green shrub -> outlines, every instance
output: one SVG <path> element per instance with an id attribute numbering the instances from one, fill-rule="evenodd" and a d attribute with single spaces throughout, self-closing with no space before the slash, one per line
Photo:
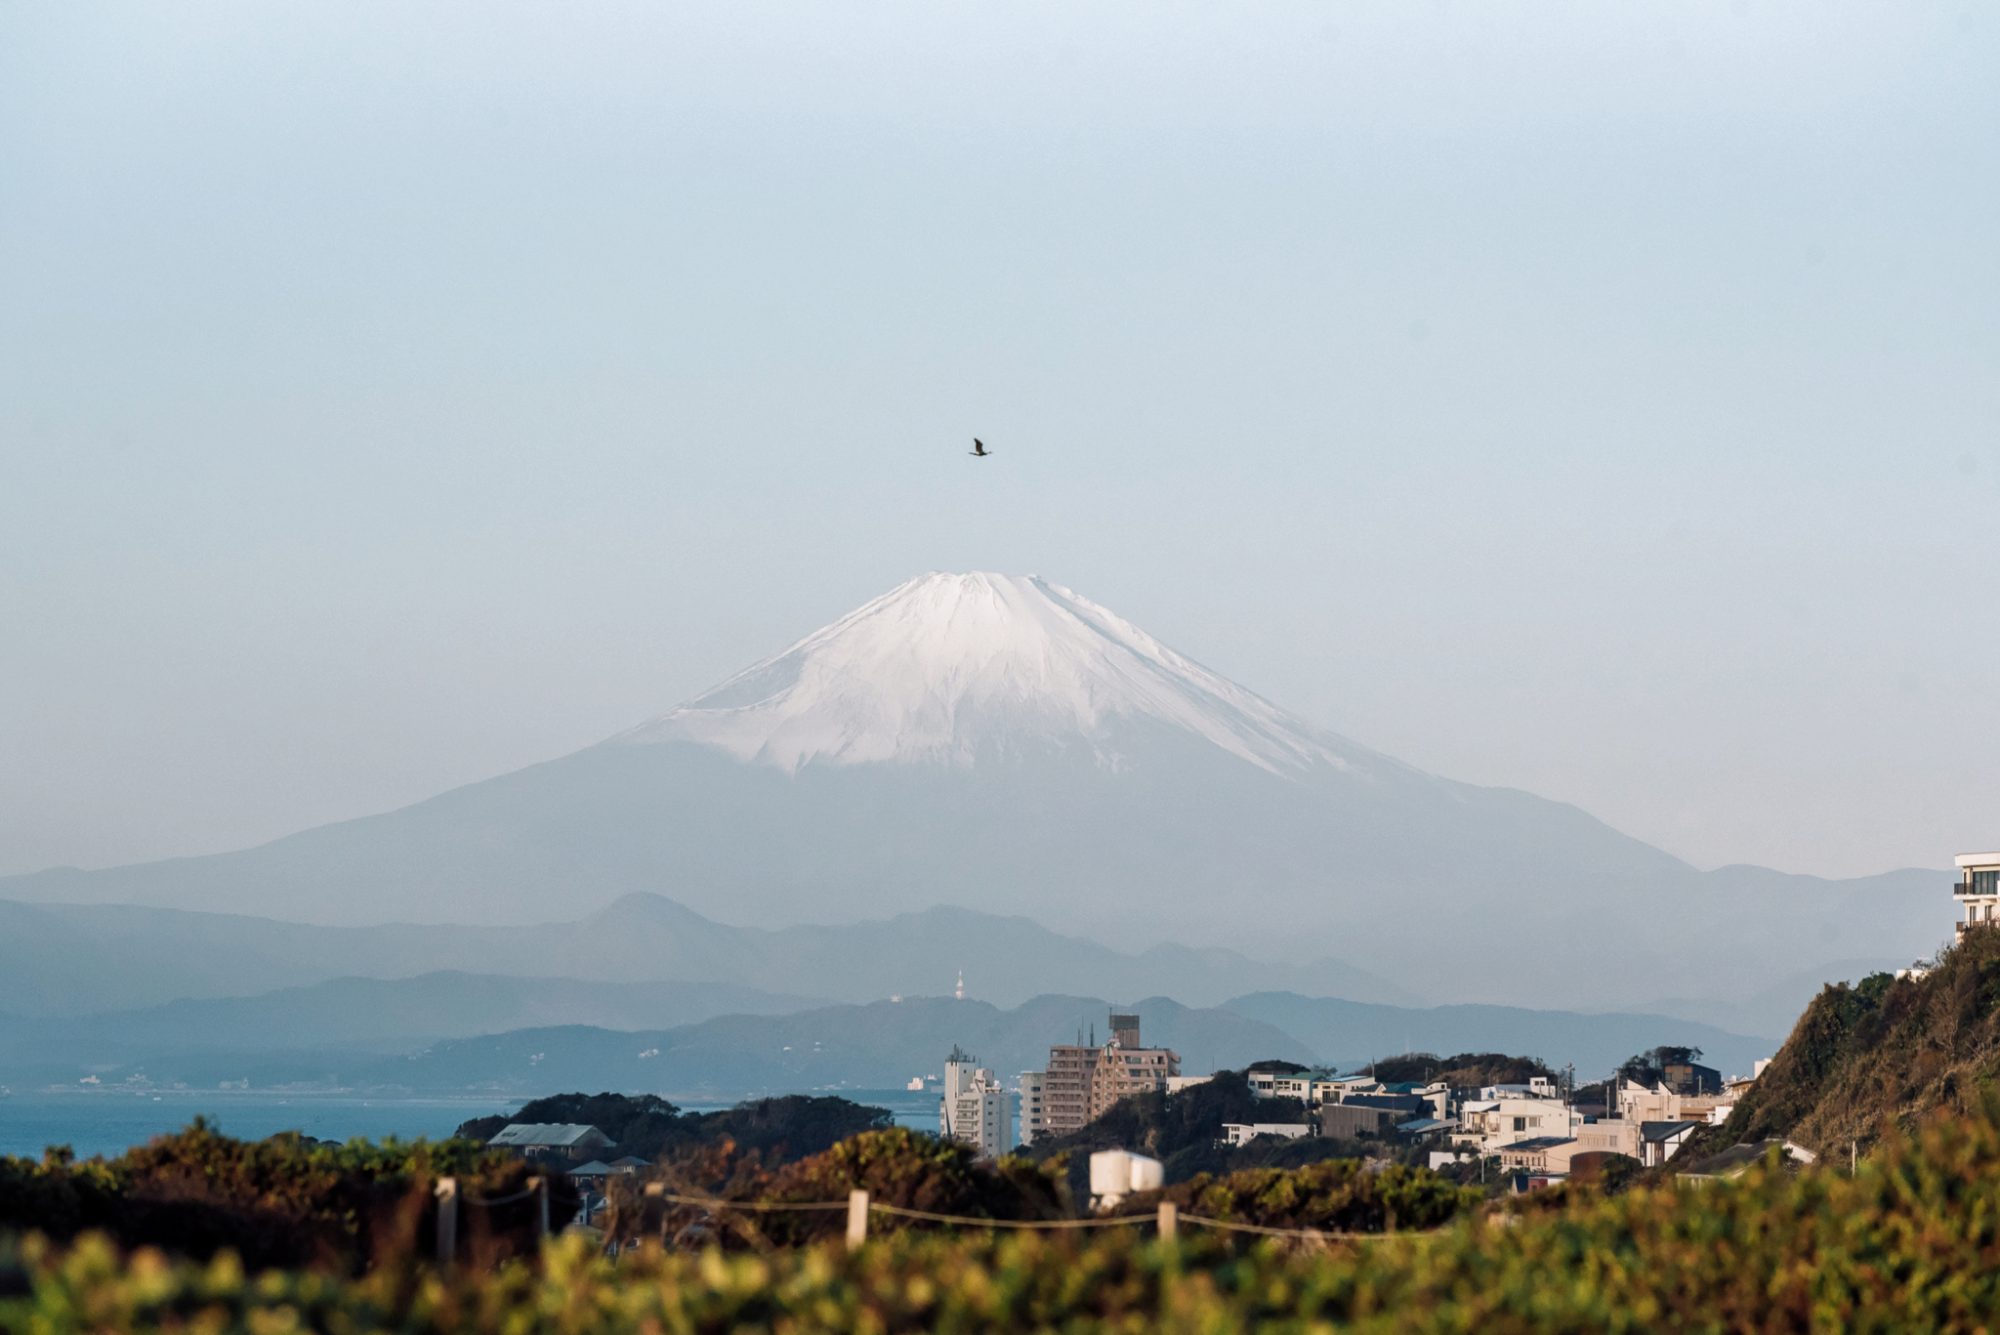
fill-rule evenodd
<path id="1" fill-rule="evenodd" d="M 1128 1198 L 1120 1212 L 1153 1213 L 1161 1201 L 1172 1201 L 1183 1213 L 1266 1227 L 1364 1233 L 1435 1228 L 1474 1208 L 1484 1198 L 1479 1188 L 1458 1186 L 1425 1169 L 1340 1158 L 1296 1168 L 1254 1168 L 1221 1176 L 1202 1174 L 1186 1182 Z"/>
<path id="2" fill-rule="evenodd" d="M 628 1179 L 613 1182 L 610 1236 L 620 1241 L 653 1235 L 717 1241 L 725 1245 L 792 1246 L 844 1235 L 844 1206 L 852 1189 L 867 1190 L 874 1204 L 978 1219 L 1055 1220 L 1071 1213 L 1059 1165 L 1044 1166 L 1013 1157 L 981 1162 L 970 1148 L 901 1127 L 853 1136 L 817 1155 L 767 1171 L 756 1155 L 734 1156 L 729 1146 L 669 1164 L 664 1181 L 673 1192 L 687 1196 L 794 1204 L 833 1203 L 842 1209 L 757 1212 L 675 1204 L 657 1221 L 646 1214 L 639 1184 Z M 877 1231 L 896 1231 L 910 1221 L 879 1214 L 872 1225 Z"/>
<path id="3" fill-rule="evenodd" d="M 111 1159 L 77 1162 L 65 1151 L 53 1151 L 40 1161 L 0 1157 L 0 1229 L 33 1230 L 61 1239 L 94 1229 L 127 1246 L 154 1245 L 203 1259 L 226 1249 L 253 1266 L 298 1265 L 354 1269 L 388 1258 L 428 1252 L 434 1245 L 432 1194 L 437 1177 L 458 1176 L 465 1201 L 461 1232 L 469 1251 L 489 1258 L 524 1251 L 533 1238 L 539 1206 L 520 1199 L 492 1207 L 469 1203 L 518 1197 L 534 1168 L 466 1141 L 328 1145 L 288 1133 L 252 1143 L 221 1136 L 199 1119 L 187 1129 Z M 566 1177 L 550 1180 L 552 1225 L 559 1227 L 575 1214 L 576 1196 Z"/>

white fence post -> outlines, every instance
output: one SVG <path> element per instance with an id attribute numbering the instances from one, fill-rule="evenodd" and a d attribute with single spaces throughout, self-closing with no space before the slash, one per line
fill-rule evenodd
<path id="1" fill-rule="evenodd" d="M 1161 1201 L 1158 1206 L 1157 1230 L 1159 1239 L 1163 1241 L 1171 1241 L 1177 1238 L 1177 1205 L 1170 1201 Z"/>
<path id="2" fill-rule="evenodd" d="M 442 1266 L 452 1265 L 457 1248 L 459 1201 L 459 1186 L 456 1177 L 443 1177 L 436 1183 L 435 1194 L 437 1206 L 436 1237 L 438 1263 Z"/>
<path id="3" fill-rule="evenodd" d="M 868 1231 L 869 1193 L 861 1188 L 850 1191 L 846 1231 L 846 1243 L 849 1250 L 854 1250 L 867 1241 Z"/>

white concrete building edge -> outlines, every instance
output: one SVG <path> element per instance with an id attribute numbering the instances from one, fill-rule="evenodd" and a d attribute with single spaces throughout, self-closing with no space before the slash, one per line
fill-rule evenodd
<path id="1" fill-rule="evenodd" d="M 1990 925 L 2000 921 L 2000 852 L 1961 854 L 1955 860 L 1961 877 L 1954 891 L 1963 909 L 1964 917 L 1956 929 L 1959 936 L 1974 926 Z"/>
<path id="2" fill-rule="evenodd" d="M 972 1146 L 982 1158 L 997 1158 L 1009 1152 L 1014 1145 L 1012 1097 L 990 1069 L 978 1066 L 975 1058 L 955 1047 L 945 1066 L 940 1109 L 940 1132 L 944 1138 Z"/>

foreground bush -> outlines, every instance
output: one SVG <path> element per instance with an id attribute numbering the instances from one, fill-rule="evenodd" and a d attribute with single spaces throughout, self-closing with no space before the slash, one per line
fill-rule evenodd
<path id="1" fill-rule="evenodd" d="M 1179 1245 L 1159 1245 L 1134 1232 L 1088 1235 L 897 1234 L 850 1256 L 826 1244 L 759 1255 L 672 1251 L 611 1262 L 578 1238 L 552 1244 L 539 1267 L 516 1263 L 491 1274 L 372 1275 L 358 1280 L 287 1271 L 249 1279 L 231 1262 L 173 1264 L 152 1251 L 124 1257 L 100 1239 L 64 1251 L 39 1243 L 0 1244 L 0 1330 L 66 1332 L 189 1329 L 594 1332 L 773 1330 L 965 1331 L 1051 1328 L 1194 1332 L 1250 1328 L 1377 1331 L 1970 1330 L 1991 1328 L 2000 1295 L 2000 1132 L 1985 1119 L 1930 1124 L 1914 1138 L 1894 1138 L 1856 1172 L 1755 1170 L 1736 1183 L 1640 1189 L 1614 1199 L 1576 1197 L 1552 1212 L 1466 1218 L 1444 1231 L 1317 1247 L 1265 1242 L 1247 1246 L 1191 1230 Z"/>
<path id="2" fill-rule="evenodd" d="M 684 1242 L 713 1241 L 726 1246 L 795 1246 L 845 1236 L 845 1202 L 853 1189 L 867 1190 L 874 1203 L 939 1214 L 982 1219 L 1052 1221 L 1072 1213 L 1060 1169 L 1013 1158 L 982 1162 L 970 1148 L 900 1127 L 853 1135 L 821 1153 L 769 1170 L 758 1155 L 736 1155 L 730 1145 L 666 1165 L 664 1184 L 676 1193 L 734 1201 L 791 1204 L 834 1203 L 837 1210 L 755 1212 L 672 1204 L 661 1220 L 648 1217 L 639 1184 L 628 1179 L 612 1182 L 612 1208 L 606 1232 L 617 1242 L 664 1235 Z M 878 1234 L 909 1226 L 909 1220 L 878 1214 L 871 1226 Z"/>
<path id="3" fill-rule="evenodd" d="M 458 1177 L 464 1200 L 505 1200 L 506 1204 L 462 1210 L 461 1236 L 469 1253 L 490 1260 L 530 1249 L 539 1207 L 519 1196 L 533 1168 L 469 1142 L 324 1145 L 290 1133 L 252 1142 L 223 1137 L 198 1119 L 190 1128 L 108 1160 L 73 1161 L 66 1152 L 53 1151 L 40 1161 L 0 1157 L 0 1229 L 39 1232 L 63 1239 L 85 1231 L 103 1232 L 127 1247 L 152 1245 L 202 1259 L 226 1249 L 251 1266 L 312 1266 L 352 1271 L 371 1264 L 431 1254 L 435 1246 L 433 1188 L 440 1176 Z M 559 1227 L 575 1214 L 576 1196 L 567 1178 L 551 1180 L 551 1225 Z"/>

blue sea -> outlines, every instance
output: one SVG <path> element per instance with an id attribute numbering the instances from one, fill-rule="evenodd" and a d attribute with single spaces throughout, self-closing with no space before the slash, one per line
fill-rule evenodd
<path id="1" fill-rule="evenodd" d="M 270 1093 L 254 1091 L 20 1091 L 0 1096 L 0 1155 L 39 1157 L 49 1145 L 69 1145 L 79 1158 L 116 1155 L 153 1137 L 182 1129 L 197 1116 L 205 1116 L 222 1134 L 256 1140 L 283 1131 L 295 1131 L 324 1140 L 444 1138 L 468 1119 L 517 1111 L 524 1100 L 471 1096 L 452 1098 L 389 1098 L 352 1094 Z M 937 1095 L 892 1091 L 841 1091 L 843 1098 L 890 1109 L 898 1124 L 928 1130 L 937 1129 Z M 722 1102 L 674 1099 L 685 1111 L 713 1111 L 730 1105 Z"/>

